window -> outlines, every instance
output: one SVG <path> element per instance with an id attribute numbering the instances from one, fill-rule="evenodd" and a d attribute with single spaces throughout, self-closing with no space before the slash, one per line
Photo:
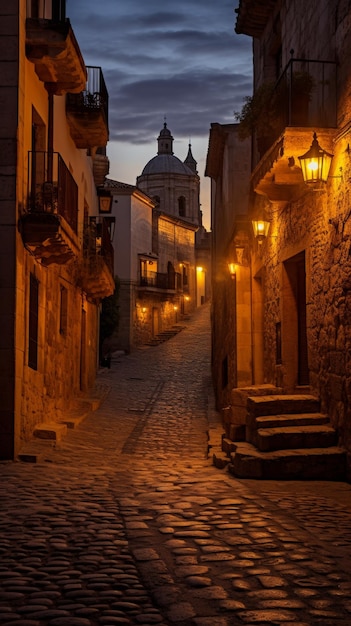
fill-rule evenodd
<path id="1" fill-rule="evenodd" d="M 178 199 L 178 206 L 179 216 L 182 217 L 186 217 L 186 200 L 184 196 L 180 196 Z"/>
<path id="2" fill-rule="evenodd" d="M 59 331 L 61 335 L 66 335 L 67 331 L 68 308 L 68 292 L 65 287 L 61 285 L 60 290 L 60 326 Z"/>
<path id="3" fill-rule="evenodd" d="M 38 367 L 38 321 L 39 299 L 39 282 L 32 273 L 30 277 L 29 311 L 29 335 L 28 358 L 28 366 L 37 371 Z"/>

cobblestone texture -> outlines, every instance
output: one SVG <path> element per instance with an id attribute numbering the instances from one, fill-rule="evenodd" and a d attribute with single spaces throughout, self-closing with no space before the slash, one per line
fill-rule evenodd
<path id="1" fill-rule="evenodd" d="M 178 335 L 162 345 L 138 350 L 130 355 L 114 355 L 111 369 L 99 373 L 100 384 L 110 385 L 110 392 L 103 405 L 55 447 L 48 443 L 43 461 L 36 464 L 0 463 L 0 624 L 4 626 L 97 626 L 130 625 L 223 626 L 242 625 L 333 626 L 351 624 L 351 487 L 342 483 L 258 481 L 237 480 L 225 471 L 214 468 L 208 454 L 209 409 L 211 405 L 209 311 L 205 305 Z"/>

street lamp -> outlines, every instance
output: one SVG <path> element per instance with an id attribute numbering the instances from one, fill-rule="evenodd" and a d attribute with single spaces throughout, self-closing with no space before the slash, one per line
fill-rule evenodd
<path id="1" fill-rule="evenodd" d="M 109 191 L 103 189 L 99 189 L 98 191 L 99 209 L 99 213 L 103 214 L 107 214 L 111 213 L 112 205 L 112 196 Z"/>
<path id="2" fill-rule="evenodd" d="M 326 182 L 327 181 L 333 155 L 327 152 L 321 148 L 318 142 L 316 131 L 313 135 L 313 140 L 309 150 L 303 155 L 299 157 L 301 167 L 304 181 L 306 183 Z"/>
<path id="3" fill-rule="evenodd" d="M 231 262 L 229 262 L 228 265 L 229 272 L 232 280 L 234 280 L 236 276 L 237 266 L 235 263 Z"/>
<path id="4" fill-rule="evenodd" d="M 262 219 L 255 219 L 257 220 L 252 220 L 252 223 L 254 235 L 256 239 L 257 239 L 259 244 L 262 244 L 263 240 L 267 237 L 269 229 L 270 223 L 268 220 Z"/>

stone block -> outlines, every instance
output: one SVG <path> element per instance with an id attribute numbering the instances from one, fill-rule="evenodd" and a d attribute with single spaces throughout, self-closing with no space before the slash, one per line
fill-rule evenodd
<path id="1" fill-rule="evenodd" d="M 33 436 L 37 438 L 44 439 L 59 441 L 67 434 L 67 425 L 55 423 L 42 423 L 37 425 L 34 430 Z"/>

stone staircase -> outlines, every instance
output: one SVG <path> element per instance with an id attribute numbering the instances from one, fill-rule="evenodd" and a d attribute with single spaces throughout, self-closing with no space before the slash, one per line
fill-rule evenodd
<path id="1" fill-rule="evenodd" d="M 148 342 L 147 341 L 146 345 L 151 346 L 156 346 L 167 341 L 172 338 L 180 332 L 186 327 L 184 326 L 179 325 L 175 325 L 161 332 L 154 337 Z"/>
<path id="2" fill-rule="evenodd" d="M 326 480 L 341 481 L 346 480 L 346 451 L 338 446 L 338 434 L 330 423 L 329 417 L 321 413 L 318 399 L 309 395 L 266 395 L 247 398 L 246 409 L 247 407 L 245 434 L 245 441 L 233 441 L 223 436 L 222 449 L 229 458 L 228 470 L 237 477 L 242 478 L 285 480 Z"/>

